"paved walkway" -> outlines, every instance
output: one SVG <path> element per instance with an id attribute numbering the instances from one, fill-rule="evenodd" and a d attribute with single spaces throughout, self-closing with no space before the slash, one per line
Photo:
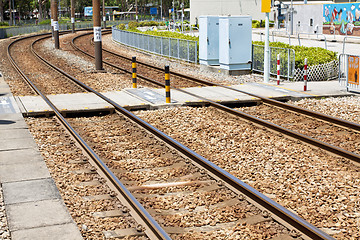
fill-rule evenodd
<path id="1" fill-rule="evenodd" d="M 76 225 L 70 215 L 50 174 L 33 138 L 28 129 L 26 124 L 4 79 L 0 75 L 0 131 L 1 135 L 0 140 L 0 184 L 2 187 L 8 225 L 12 240 L 46 240 L 50 239 L 59 240 L 80 240 L 82 237 Z"/>
<path id="2" fill-rule="evenodd" d="M 329 50 L 334 51 L 340 54 L 343 52 L 343 41 L 346 36 L 334 35 L 321 35 L 301 34 L 299 35 L 300 39 L 300 46 L 327 48 Z M 344 53 L 358 55 L 360 56 L 360 37 L 348 36 L 345 41 Z M 269 36 L 269 41 L 276 41 L 280 42 L 289 43 L 289 36 L 283 31 L 277 31 L 276 29 L 272 35 L 273 28 L 272 30 L 271 28 Z M 265 31 L 264 29 L 253 29 L 252 40 L 255 41 L 260 41 L 260 40 L 264 41 L 265 37 L 264 35 Z M 299 42 L 298 36 L 297 34 L 290 37 L 290 44 L 298 46 Z M 326 45 L 324 40 L 326 37 Z"/>

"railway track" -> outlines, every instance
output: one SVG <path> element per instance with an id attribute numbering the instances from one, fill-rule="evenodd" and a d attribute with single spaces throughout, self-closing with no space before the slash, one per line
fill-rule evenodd
<path id="1" fill-rule="evenodd" d="M 222 228 L 228 224 L 238 225 L 245 222 L 250 223 L 251 216 L 257 216 L 256 223 L 268 222 L 273 227 L 271 236 L 280 233 L 286 236 L 299 237 L 315 239 L 332 239 L 322 232 L 279 205 L 245 184 L 178 142 L 166 135 L 136 116 L 79 81 L 68 75 L 69 79 L 73 80 L 88 91 L 92 91 L 97 95 L 112 104 L 120 115 L 111 115 L 103 117 L 103 121 L 108 122 L 103 126 L 95 123 L 87 128 L 90 120 L 70 120 L 76 127 L 71 126 L 44 94 L 30 81 L 11 58 L 10 50 L 8 50 L 9 59 L 37 93 L 52 107 L 58 119 L 71 134 L 76 141 L 91 158 L 100 174 L 106 176 L 112 188 L 116 188 L 122 198 L 128 200 L 126 205 L 132 207 L 131 214 L 137 213 L 136 219 L 142 220 L 141 224 L 145 229 L 145 233 L 150 237 L 168 239 L 167 233 L 153 221 L 152 217 L 144 211 L 128 191 L 130 190 L 121 188 L 121 183 L 116 175 L 129 179 L 129 183 L 133 186 L 131 191 L 141 191 L 141 195 L 150 195 L 142 199 L 144 205 L 152 209 L 156 219 L 160 215 L 169 232 L 175 234 L 186 232 L 179 222 L 178 218 L 168 217 L 168 215 L 175 215 L 178 210 L 170 211 L 171 202 L 166 206 L 155 202 L 152 198 L 165 195 L 174 195 L 169 189 L 175 188 L 175 195 L 179 189 L 187 198 L 189 193 L 185 191 L 192 187 L 200 189 L 210 195 L 202 198 L 211 200 L 191 205 L 192 210 L 184 209 L 179 205 L 179 210 L 190 212 L 204 211 L 213 206 L 214 210 L 213 214 L 218 215 L 217 205 L 212 203 L 211 192 L 220 193 L 222 197 L 218 199 L 218 203 L 225 201 L 236 202 L 225 211 L 231 215 L 234 211 L 241 214 L 237 215 L 236 219 L 231 218 L 227 219 L 217 220 L 211 224 L 226 224 Z M 126 135 L 133 137 L 127 143 L 136 142 L 126 152 L 130 154 L 140 146 L 144 149 L 149 148 L 146 156 L 162 157 L 161 162 L 158 158 L 156 161 L 161 167 L 149 170 L 149 160 L 140 156 L 135 159 L 126 157 L 125 160 L 130 160 L 129 166 L 119 170 L 121 164 L 116 165 L 116 160 L 99 156 L 96 151 L 105 156 L 108 149 L 102 150 L 103 144 L 99 145 L 95 144 L 100 137 L 111 139 L 113 147 L 122 142 L 118 138 Z M 122 136 L 116 131 L 112 135 L 98 136 L 91 135 L 98 132 L 96 128 L 109 128 L 115 121 L 114 131 L 121 129 L 125 131 Z M 112 173 L 102 159 L 107 159 L 112 169 L 117 169 L 118 173 Z M 139 161 L 140 165 L 135 171 L 128 172 L 129 168 L 134 168 L 134 160 Z M 133 134 L 131 129 L 139 125 L 143 128 Z M 83 137 L 95 145 L 93 151 Z M 200 195 L 193 199 L 199 199 L 202 191 L 189 194 Z M 143 173 L 147 171 L 156 171 L 148 176 Z M 80 133 L 75 132 L 74 128 L 80 128 Z M 124 161 L 123 155 L 117 161 Z M 154 180 L 157 183 L 145 184 Z M 184 219 L 190 219 L 185 213 Z M 197 217 L 192 215 L 195 223 Z M 280 227 L 282 231 L 274 231 Z M 125 129 L 124 124 L 130 124 Z M 199 225 L 210 223 L 206 221 Z M 162 189 L 157 192 L 153 189 Z M 97 119 L 91 119 L 91 123 Z M 144 199 L 150 199 L 147 203 Z M 250 215 L 248 208 L 252 210 Z M 169 219 L 175 219 L 172 223 Z M 210 231 L 215 228 L 209 227 Z M 92 126 L 96 130 L 91 130 Z M 142 226 L 137 228 L 142 230 Z"/>
<path id="2" fill-rule="evenodd" d="M 327 151 L 353 161 L 357 164 L 360 163 L 360 156 L 356 149 L 359 144 L 357 140 L 360 132 L 360 124 L 355 123 L 316 112 L 305 109 L 289 104 L 236 89 L 226 86 L 186 76 L 175 72 L 171 74 L 182 79 L 187 79 L 191 82 L 197 82 L 201 85 L 213 86 L 217 86 L 243 93 L 262 100 L 263 103 L 277 109 L 278 113 L 283 115 L 288 113 L 301 115 L 303 119 L 301 120 L 305 126 L 301 132 L 289 129 L 270 121 L 269 118 L 265 119 L 246 113 L 245 112 L 230 108 L 218 103 L 186 91 L 186 90 L 175 87 L 172 88 L 201 99 L 207 102 L 212 106 L 242 118 L 283 134 L 289 137 L 300 140 L 315 147 L 319 147 Z M 342 141 L 332 139 L 331 137 L 324 138 L 324 131 L 320 134 L 315 134 L 314 131 L 310 133 L 307 132 L 312 128 L 305 125 L 312 123 L 314 118 L 316 123 L 313 124 L 324 130 L 332 128 L 337 129 L 332 131 L 338 132 L 345 136 L 345 132 L 351 133 L 350 139 L 354 139 L 354 146 L 347 149 L 342 148 L 346 144 L 338 144 Z M 147 76 L 137 75 L 142 79 L 158 85 L 158 86 L 165 87 L 164 81 L 158 81 L 152 78 L 148 78 Z M 76 46 L 75 40 L 88 35 L 87 33 L 76 37 L 72 41 L 72 46 L 88 56 L 93 58 L 94 56 Z M 103 50 L 107 53 L 119 58 L 124 59 L 128 62 L 127 65 L 130 66 L 131 59 L 125 57 L 107 50 Z M 161 69 L 145 63 L 139 62 L 139 65 L 144 65 L 147 69 L 153 67 L 160 77 Z M 104 63 L 121 70 L 131 73 L 129 70 L 106 61 Z M 345 130 L 339 130 L 339 127 L 345 128 Z M 325 125 L 322 123 L 324 122 L 328 123 Z M 88 38 L 86 42 L 90 42 Z"/>

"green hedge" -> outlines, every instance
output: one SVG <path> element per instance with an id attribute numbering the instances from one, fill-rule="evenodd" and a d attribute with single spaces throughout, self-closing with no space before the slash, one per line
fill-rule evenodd
<path id="1" fill-rule="evenodd" d="M 265 20 L 260 21 L 258 20 L 252 20 L 252 28 L 260 28 L 265 27 Z M 270 27 L 274 26 L 274 21 L 269 21 L 269 25 Z"/>
<path id="2" fill-rule="evenodd" d="M 194 41 L 199 41 L 199 37 L 196 37 L 183 34 L 177 32 L 163 31 L 156 31 L 148 30 L 143 32 L 139 30 L 134 27 L 135 26 L 139 23 L 135 22 L 129 22 L 127 31 L 140 33 L 155 36 L 166 37 L 173 38 L 189 40 Z M 123 30 L 126 28 L 124 24 L 119 24 L 117 27 L 118 29 Z"/>
<path id="3" fill-rule="evenodd" d="M 337 53 L 323 48 L 317 47 L 315 47 L 293 46 L 285 43 L 277 42 L 270 42 L 270 46 L 272 47 L 287 48 L 294 49 L 295 51 L 295 68 L 303 68 L 305 58 L 309 59 L 308 60 L 308 66 L 321 64 L 330 62 L 337 59 Z M 258 45 L 264 45 L 264 42 L 260 41 L 254 41 L 253 44 Z"/>
<path id="4" fill-rule="evenodd" d="M 9 23 L 7 22 L 0 22 L 0 26 L 9 26 Z"/>

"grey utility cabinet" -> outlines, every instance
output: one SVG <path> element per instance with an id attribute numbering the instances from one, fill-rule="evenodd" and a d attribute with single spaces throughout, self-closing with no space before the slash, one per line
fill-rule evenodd
<path id="1" fill-rule="evenodd" d="M 251 16 L 227 16 L 225 17 L 220 17 L 219 22 L 219 58 L 220 68 L 232 71 L 233 70 L 251 70 L 252 50 L 252 21 Z"/>
<path id="2" fill-rule="evenodd" d="M 209 65 L 219 65 L 219 16 L 200 16 L 199 19 L 199 60 L 200 64 Z"/>

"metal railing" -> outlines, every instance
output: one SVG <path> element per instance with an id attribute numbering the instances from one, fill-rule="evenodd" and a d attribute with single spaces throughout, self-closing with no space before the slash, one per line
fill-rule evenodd
<path id="1" fill-rule="evenodd" d="M 273 30 L 272 32 L 271 30 L 272 40 L 274 43 L 275 41 L 274 36 L 275 34 L 273 33 L 279 32 L 277 33 L 284 34 L 288 37 L 289 45 L 291 45 L 291 35 L 287 32 L 286 32 L 279 30 Z M 283 36 L 278 36 L 281 37 Z"/>
<path id="2" fill-rule="evenodd" d="M 300 33 L 296 34 L 298 35 L 298 42 L 300 47 L 301 45 L 300 38 L 300 34 L 312 35 L 316 35 L 318 39 L 318 35 L 320 35 L 324 37 L 325 47 L 326 50 L 327 48 L 327 40 L 325 35 L 321 33 Z"/>
<path id="3" fill-rule="evenodd" d="M 43 25 L 39 25 L 23 26 L 17 27 L 1 28 L 0 31 L 0 39 L 8 37 L 16 36 L 26 34 L 44 31 L 48 31 L 52 30 L 50 24 L 45 24 Z M 93 27 L 93 22 L 76 22 L 75 25 L 76 29 L 91 28 Z M 71 23 L 67 24 L 60 24 L 59 26 L 59 30 L 70 30 L 72 27 Z M 111 22 L 107 22 L 107 25 L 114 25 L 125 21 L 109 21 Z"/>
<path id="4" fill-rule="evenodd" d="M 360 75 L 358 71 L 360 63 L 360 56 L 347 54 L 340 54 L 339 57 L 339 84 L 346 87 L 347 91 L 351 91 L 360 93 L 360 88 L 359 77 Z M 354 69 L 358 69 L 349 73 L 349 61 L 351 56 L 353 60 L 358 61 L 353 63 L 355 66 L 355 68 L 354 67 L 350 67 L 350 68 Z"/>
<path id="5" fill-rule="evenodd" d="M 115 26 L 112 29 L 112 36 L 113 40 L 122 44 L 140 49 L 161 55 L 188 61 L 188 62 L 192 62 L 197 63 L 198 59 L 197 54 L 197 41 L 192 41 L 188 40 L 171 38 L 156 36 L 149 35 L 145 34 L 126 31 L 117 29 Z"/>
<path id="6" fill-rule="evenodd" d="M 295 51 L 292 49 L 286 48 L 270 47 L 270 74 L 275 76 L 277 73 L 277 55 L 280 54 L 280 76 L 289 79 L 294 77 L 295 63 Z M 260 45 L 252 45 L 253 49 L 252 50 L 252 71 L 264 73 L 264 46 Z"/>
<path id="7" fill-rule="evenodd" d="M 343 47 L 342 54 L 345 54 L 345 46 L 346 40 L 347 38 L 351 38 L 360 40 L 360 37 L 350 36 L 345 36 L 343 39 Z"/>

